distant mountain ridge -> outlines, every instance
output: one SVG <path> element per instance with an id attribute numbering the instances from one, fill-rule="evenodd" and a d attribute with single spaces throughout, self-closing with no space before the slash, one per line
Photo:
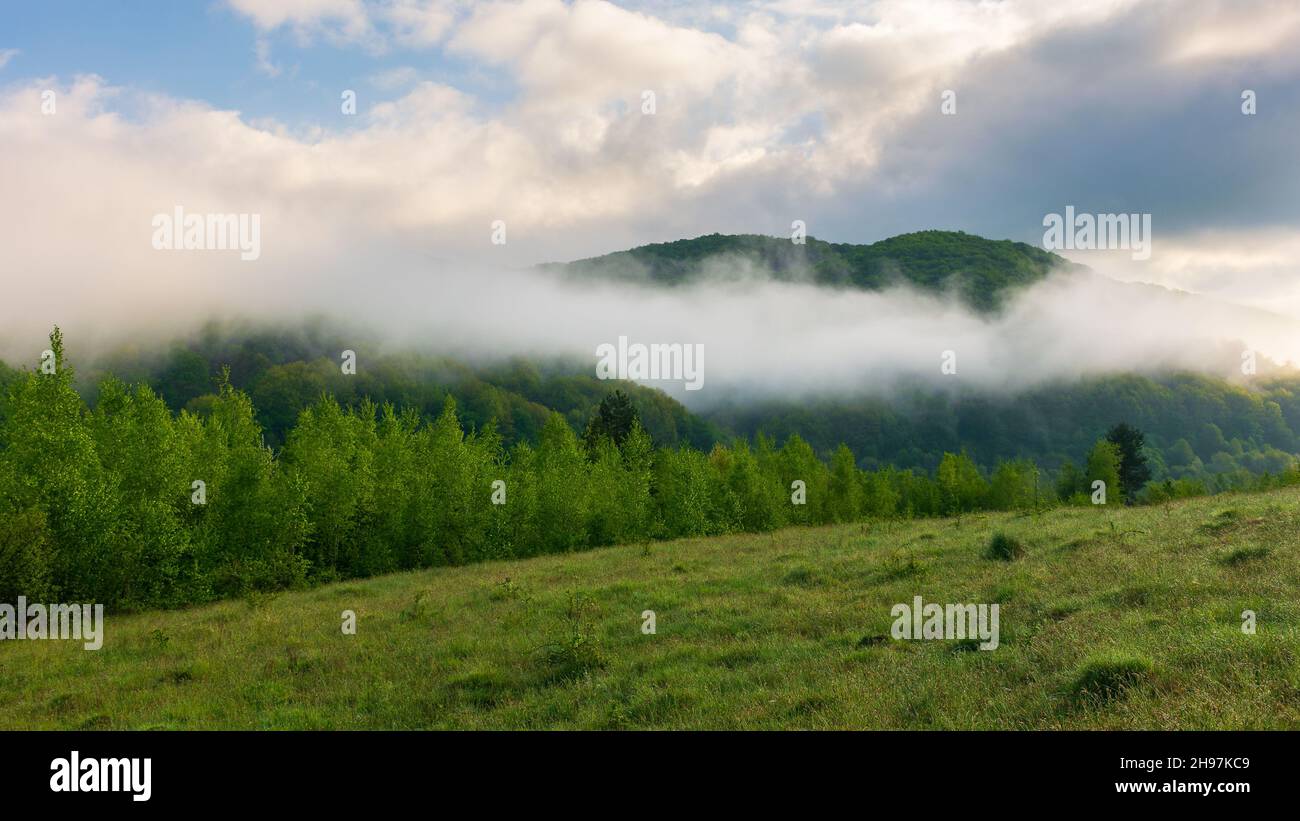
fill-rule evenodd
<path id="1" fill-rule="evenodd" d="M 989 239 L 959 231 L 927 230 L 894 236 L 871 244 L 831 243 L 808 236 L 802 245 L 785 238 L 756 235 L 709 235 L 649 245 L 577 261 L 542 265 L 543 269 L 575 277 L 639 281 L 650 285 L 673 286 L 698 282 L 710 276 L 709 264 L 731 260 L 746 261 L 782 281 L 810 281 L 820 285 L 875 290 L 905 283 L 933 292 L 955 291 L 971 306 L 984 312 L 998 309 L 1008 293 L 1041 280 L 1053 269 L 1090 270 L 1061 256 L 1021 242 Z"/>

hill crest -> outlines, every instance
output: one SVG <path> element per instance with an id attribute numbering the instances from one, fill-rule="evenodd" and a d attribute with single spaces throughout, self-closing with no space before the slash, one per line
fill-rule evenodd
<path id="1" fill-rule="evenodd" d="M 869 244 L 832 243 L 809 236 L 803 245 L 784 238 L 750 234 L 728 235 L 715 233 L 692 238 L 652 244 L 566 263 L 549 263 L 539 267 L 571 277 L 631 281 L 657 286 L 685 285 L 755 270 L 778 281 L 804 281 L 824 286 L 876 290 L 903 283 L 932 292 L 956 291 L 968 305 L 983 312 L 999 309 L 1007 294 L 1045 278 L 1052 269 L 1089 270 L 1046 250 L 1011 240 L 993 240 L 960 231 L 925 230 L 895 236 Z"/>

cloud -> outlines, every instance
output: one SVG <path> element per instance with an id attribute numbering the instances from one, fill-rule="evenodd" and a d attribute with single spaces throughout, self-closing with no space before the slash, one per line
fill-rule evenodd
<path id="1" fill-rule="evenodd" d="M 20 49 L 13 49 L 0 49 L 0 69 L 3 69 L 10 61 L 21 53 Z"/>
<path id="2" fill-rule="evenodd" d="M 434 0 L 393 0 L 377 9 L 378 16 L 389 24 L 394 39 L 400 45 L 415 48 L 432 46 L 441 41 L 449 30 L 456 16 L 455 3 Z"/>
<path id="3" fill-rule="evenodd" d="M 1252 0 L 1226 8 L 1210 1 L 1187 3 L 1175 17 L 1165 4 L 1118 0 L 973 4 L 956 0 L 796 6 L 779 3 L 680 7 L 654 2 L 637 11 L 597 0 L 490 2 L 463 8 L 431 3 L 347 3 L 337 0 L 252 12 L 259 26 L 319 27 L 341 19 L 352 32 L 380 38 L 386 20 L 429 23 L 425 39 L 480 70 L 499 71 L 518 93 L 490 113 L 495 133 L 522 135 L 541 171 L 498 166 L 563 194 L 563 213 L 578 199 L 610 206 L 609 221 L 625 218 L 630 186 L 642 186 L 634 235 L 668 239 L 683 201 L 690 202 L 700 230 L 783 230 L 794 218 L 844 236 L 848 224 L 882 224 L 872 238 L 942 221 L 955 227 L 1029 239 L 1044 213 L 1068 199 L 1154 212 L 1164 230 L 1203 228 L 1223 214 L 1222 196 L 1237 198 L 1227 219 L 1292 219 L 1297 216 L 1290 169 L 1300 167 L 1288 126 L 1251 124 L 1236 110 L 1241 88 L 1223 87 L 1224 61 L 1239 66 L 1271 118 L 1295 119 L 1297 61 L 1278 36 L 1235 37 L 1233 49 L 1195 45 L 1209 26 L 1273 32 L 1272 21 L 1291 19 L 1275 2 Z M 1216 131 L 1242 164 L 1214 163 Z M 938 117 L 939 94 L 956 92 L 959 116 Z M 411 80 L 404 69 L 391 69 L 375 78 L 395 90 Z M 724 199 L 738 194 L 754 204 L 739 213 Z M 1026 158 L 1059 158 L 1045 175 Z M 654 93 L 654 117 L 641 114 L 646 93 Z M 1186 195 L 1199 176 L 1204 196 Z M 1013 202 L 997 188 L 1028 194 Z"/>
<path id="4" fill-rule="evenodd" d="M 270 44 L 267 40 L 259 38 L 256 42 L 255 47 L 256 61 L 258 70 L 265 75 L 273 78 L 279 76 L 282 72 L 282 68 L 271 60 L 271 48 Z"/>
<path id="5" fill-rule="evenodd" d="M 390 91 L 409 86 L 418 80 L 420 74 L 415 68 L 408 66 L 401 66 L 371 75 L 368 79 L 373 86 L 384 91 Z"/>
<path id="6" fill-rule="evenodd" d="M 1171 62 L 1215 62 L 1247 60 L 1283 47 L 1287 43 L 1293 43 L 1300 32 L 1300 7 L 1285 0 L 1272 0 L 1255 6 L 1254 13 L 1241 14 L 1239 9 L 1231 5 L 1209 5 L 1191 9 L 1195 25 L 1186 27 L 1172 40 L 1166 53 Z M 1267 14 L 1268 25 L 1261 25 L 1258 13 Z"/>
<path id="7" fill-rule="evenodd" d="M 684 88 L 708 93 L 726 77 L 746 68 L 753 61 L 747 50 L 715 34 L 670 25 L 657 19 L 604 2 L 583 0 L 567 5 L 559 0 L 526 0 L 522 2 L 494 2 L 477 6 L 471 16 L 459 27 L 450 44 L 453 50 L 493 64 L 510 66 L 523 85 L 558 105 L 578 101 L 600 104 L 611 98 L 638 93 L 644 88 Z M 590 70 L 595 64 L 602 68 L 597 73 Z"/>
<path id="8" fill-rule="evenodd" d="M 387 294 L 451 271 L 499 271 L 716 231 L 784 235 L 798 218 L 819 238 L 859 242 L 922 228 L 954 228 L 1037 243 L 1043 215 L 1074 204 L 1081 212 L 1152 212 L 1155 250 L 1148 266 L 1107 265 L 1118 276 L 1182 287 L 1273 310 L 1300 311 L 1295 287 L 1300 150 L 1292 136 L 1300 124 L 1299 57 L 1267 37 L 1243 51 L 1183 48 L 1197 27 L 1226 13 L 1216 3 L 1184 3 L 1176 16 L 1162 3 L 898 3 L 625 8 L 592 0 L 454 5 L 343 2 L 240 3 L 264 43 L 280 30 L 362 49 L 406 31 L 480 72 L 499 73 L 510 92 L 494 100 L 406 68 L 386 68 L 371 79 L 399 96 L 303 127 L 249 118 L 196 101 L 146 94 L 93 77 L 29 79 L 0 88 L 0 173 L 7 182 L 0 213 L 10 234 L 7 265 L 46 280 L 76 282 L 76 289 L 11 288 L 0 317 L 46 321 L 87 306 L 113 305 L 127 285 L 149 317 L 178 303 L 178 314 L 256 307 L 260 291 L 277 286 L 315 294 L 365 275 L 362 288 Z M 261 213 L 264 257 L 252 266 L 218 256 L 154 252 L 148 243 L 150 218 L 179 204 L 190 212 Z M 1273 3 L 1242 2 L 1231 15 L 1266 28 Z M 1239 113 L 1240 85 L 1260 91 L 1260 113 L 1252 119 Z M 35 102 L 44 88 L 58 91 L 58 115 L 44 117 Z M 957 91 L 957 115 L 939 114 L 940 91 Z M 508 225 L 507 245 L 489 242 L 496 219 Z M 646 90 L 655 92 L 655 113 L 642 113 Z"/>
<path id="9" fill-rule="evenodd" d="M 251 20 L 260 31 L 265 32 L 287 26 L 305 41 L 317 35 L 327 35 L 337 41 L 350 41 L 362 39 L 372 30 L 365 5 L 361 0 L 284 0 L 274 3 L 266 3 L 259 0 L 226 0 L 232 9 Z"/>
<path id="10" fill-rule="evenodd" d="M 483 116 L 474 100 L 450 87 L 424 82 L 399 100 L 375 107 L 360 129 L 307 142 L 286 131 L 254 127 L 232 112 L 112 87 L 90 75 L 58 88 L 58 115 L 43 116 L 35 104 L 45 80 L 0 92 L 0 176 L 7 180 L 0 217 L 7 230 L 5 299 L 0 304 L 0 350 L 10 362 L 35 361 L 50 325 L 61 323 L 82 354 L 111 343 L 156 344 L 215 315 L 283 322 L 319 312 L 399 342 L 482 359 L 513 355 L 561 355 L 592 362 L 596 346 L 627 336 L 633 341 L 705 344 L 706 389 L 679 395 L 696 406 L 736 395 L 789 396 L 809 392 L 885 389 L 900 380 L 936 380 L 942 351 L 958 353 L 958 384 L 1002 391 L 1095 372 L 1178 367 L 1228 373 L 1243 343 L 1275 359 L 1300 361 L 1296 324 L 1214 301 L 1093 277 L 1056 277 L 1023 293 L 997 319 L 973 314 L 956 301 L 901 289 L 878 293 L 818 289 L 808 284 L 771 282 L 733 260 L 714 261 L 725 280 L 663 292 L 622 284 L 574 285 L 520 267 L 547 255 L 581 256 L 580 246 L 607 244 L 611 237 L 586 233 L 637 212 L 681 202 L 664 176 L 657 185 L 598 153 L 590 166 L 554 167 L 567 149 L 538 142 L 538 132 Z M 159 251 L 152 248 L 152 218 L 179 205 L 190 213 L 257 213 L 261 221 L 261 257 L 243 263 L 237 251 Z M 1200 260 L 1246 272 L 1285 267 L 1294 257 L 1293 235 L 1261 235 L 1232 253 L 1234 235 L 1202 237 L 1168 253 L 1169 272 L 1186 272 Z M 491 246 L 488 214 L 510 215 L 508 245 Z M 625 174 L 619 186 L 585 174 Z"/>
<path id="11" fill-rule="evenodd" d="M 1171 287 L 1177 287 L 1212 296 L 1220 300 L 1300 317 L 1300 229 L 1289 227 L 1234 230 L 1209 229 L 1167 239 L 1161 252 L 1149 266 L 1138 267 L 1119 258 L 1107 269 L 1125 280 L 1144 280 Z"/>
<path id="12" fill-rule="evenodd" d="M 455 18 L 457 4 L 451 0 L 380 0 L 373 2 L 358 0 L 280 0 L 272 4 L 257 0 L 226 0 L 232 10 L 252 21 L 261 34 L 287 28 L 304 46 L 320 40 L 339 46 L 356 45 L 373 52 L 385 52 L 394 45 L 411 48 L 424 48 L 438 44 Z"/>

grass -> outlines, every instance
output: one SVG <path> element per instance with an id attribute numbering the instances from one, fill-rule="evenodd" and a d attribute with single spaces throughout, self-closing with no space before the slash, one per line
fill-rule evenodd
<path id="1" fill-rule="evenodd" d="M 603 549 L 575 554 L 401 574 L 178 611 L 108 617 L 103 650 L 88 653 L 76 642 L 0 642 L 0 728 L 1300 728 L 1300 492 L 1289 490 L 1184 501 L 1157 508 L 1066 508 L 1038 515 L 992 514 L 916 522 L 856 524 Z M 970 641 L 894 641 L 889 609 L 920 594 L 927 602 L 1000 603 L 999 649 L 980 652 Z M 988 560 L 995 533 L 1021 548 L 1014 562 Z M 357 635 L 341 633 L 343 610 L 357 613 Z M 1245 610 L 1256 613 L 1257 633 L 1241 632 Z M 655 611 L 655 633 L 643 632 L 645 610 Z"/>

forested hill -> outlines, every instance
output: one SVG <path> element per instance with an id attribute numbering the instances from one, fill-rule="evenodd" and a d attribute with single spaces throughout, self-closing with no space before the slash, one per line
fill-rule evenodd
<path id="1" fill-rule="evenodd" d="M 1293 373 L 1255 379 L 1249 384 L 1235 384 L 1209 376 L 1187 373 L 1161 375 L 1115 374 L 1040 386 L 1012 394 L 924 391 L 902 392 L 893 396 L 831 397 L 794 402 L 751 402 L 711 409 L 706 418 L 736 436 L 755 438 L 761 431 L 779 443 L 795 432 L 822 453 L 843 442 L 853 450 L 861 466 L 873 469 L 887 464 L 933 471 L 945 452 L 965 452 L 989 471 L 1001 460 L 1027 457 L 1050 472 L 1075 461 L 1113 424 L 1126 421 L 1146 433 L 1146 448 L 1155 479 L 1191 479 L 1220 490 L 1247 486 L 1250 476 L 1290 471 L 1300 453 L 1300 377 Z"/>
<path id="2" fill-rule="evenodd" d="M 589 363 L 512 360 L 478 366 L 439 354 L 390 351 L 324 324 L 310 323 L 298 328 L 262 329 L 211 325 L 195 337 L 161 348 L 98 357 L 94 365 L 78 363 L 78 390 L 95 405 L 105 375 L 149 384 L 174 412 L 184 408 L 206 417 L 217 398 L 217 383 L 228 366 L 231 385 L 247 392 L 266 443 L 278 449 L 303 412 L 326 393 L 355 408 L 366 398 L 413 411 L 428 421 L 438 417 L 448 396 L 456 400 L 459 417 L 469 431 L 492 425 L 506 444 L 537 443 L 550 411 L 558 411 L 576 432 L 583 431 L 601 400 L 617 387 L 628 394 L 654 444 L 670 448 L 688 445 L 704 452 L 739 437 L 755 442 L 762 433 L 782 444 L 795 433 L 825 458 L 847 443 L 863 468 L 895 467 L 933 472 L 945 453 L 967 452 L 985 472 L 1007 459 L 1030 459 L 1053 474 L 1069 462 L 1081 463 L 1093 443 L 1115 423 L 1127 422 L 1143 429 L 1155 480 L 1188 479 L 1215 490 L 1247 486 L 1252 476 L 1290 471 L 1300 450 L 1300 377 L 1291 372 L 1236 385 L 1213 377 L 1184 374 L 1156 376 L 1118 374 L 1043 386 L 1011 395 L 915 390 L 891 395 L 826 397 L 792 401 L 752 401 L 693 412 L 656 388 L 597 379 Z M 0 426 L 8 414 L 8 386 L 22 375 L 0 362 Z M 354 348 L 361 364 L 354 376 L 340 370 L 339 352 Z"/>
<path id="3" fill-rule="evenodd" d="M 1024 243 L 989 239 L 961 232 L 926 230 L 897 236 L 866 245 L 826 242 L 809 236 L 804 244 L 796 244 L 789 239 L 756 235 L 711 235 L 645 246 L 569 263 L 552 263 L 541 267 L 575 277 L 629 280 L 661 285 L 679 285 L 726 273 L 721 265 L 734 272 L 744 269 L 744 263 L 781 281 L 811 281 L 821 285 L 878 290 L 893 284 L 908 283 L 933 292 L 956 290 L 971 306 L 984 311 L 995 310 L 1009 292 L 1042 279 L 1054 266 L 1070 270 L 1089 270 L 1057 255 Z"/>

